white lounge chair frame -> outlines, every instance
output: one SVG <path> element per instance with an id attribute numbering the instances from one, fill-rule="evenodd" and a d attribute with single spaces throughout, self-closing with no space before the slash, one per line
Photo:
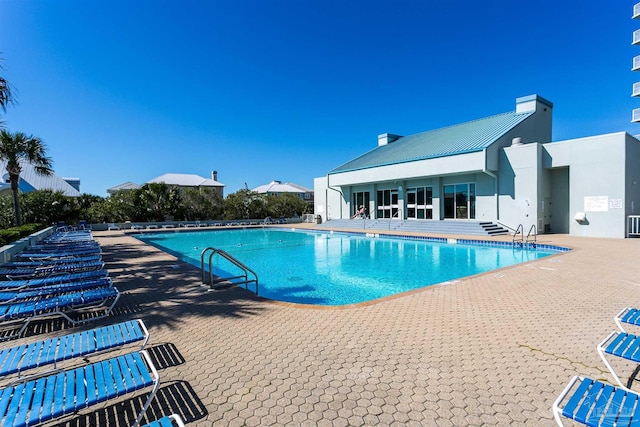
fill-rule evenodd
<path id="1" fill-rule="evenodd" d="M 553 414 L 558 426 L 564 426 L 562 419 L 564 417 L 589 426 L 618 426 L 637 425 L 639 413 L 637 407 L 640 399 L 640 395 L 634 392 L 580 376 L 574 376 L 553 404 Z M 559 407 L 571 391 L 572 392 L 564 408 Z"/>

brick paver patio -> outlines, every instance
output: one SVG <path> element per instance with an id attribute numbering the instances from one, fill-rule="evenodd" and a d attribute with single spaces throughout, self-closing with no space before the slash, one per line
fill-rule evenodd
<path id="1" fill-rule="evenodd" d="M 596 345 L 615 328 L 613 316 L 624 307 L 640 304 L 640 239 L 605 239 L 570 237 L 562 235 L 540 236 L 537 241 L 574 247 L 571 252 L 415 292 L 373 304 L 343 309 L 317 309 L 265 301 L 237 288 L 211 292 L 200 286 L 200 270 L 118 231 L 94 233 L 116 286 L 124 293 L 110 322 L 142 317 L 152 334 L 148 347 L 159 366 L 162 384 L 157 400 L 147 414 L 149 420 L 177 411 L 190 426 L 308 426 L 413 425 L 417 426 L 554 425 L 550 406 L 573 374 L 580 374 L 613 381 L 596 352 Z M 140 400 L 128 400 L 71 418 L 61 425 L 125 425 L 122 414 L 140 406 Z M 627 379 L 636 366 L 619 362 L 617 366 Z"/>

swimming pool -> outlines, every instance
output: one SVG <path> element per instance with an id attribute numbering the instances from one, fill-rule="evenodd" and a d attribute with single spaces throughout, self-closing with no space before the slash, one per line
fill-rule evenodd
<path id="1" fill-rule="evenodd" d="M 174 255 L 184 261 L 200 267 L 202 250 L 210 246 L 226 251 L 256 272 L 259 278 L 259 295 L 269 299 L 298 303 L 333 306 L 360 303 L 423 287 L 446 282 L 559 253 L 551 249 L 537 248 L 533 249 L 462 244 L 452 244 L 404 238 L 374 237 L 342 233 L 324 233 L 279 229 L 262 228 L 188 232 L 171 232 L 135 235 L 139 239 Z M 228 264 L 214 256 L 213 274 L 224 274 L 230 272 Z"/>

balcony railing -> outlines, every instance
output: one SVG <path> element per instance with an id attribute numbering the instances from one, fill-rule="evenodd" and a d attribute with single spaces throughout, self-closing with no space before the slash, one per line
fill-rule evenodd
<path id="1" fill-rule="evenodd" d="M 635 45 L 640 44 L 640 30 L 637 30 L 633 32 L 633 39 L 632 44 Z"/>
<path id="2" fill-rule="evenodd" d="M 631 18 L 635 19 L 640 18 L 640 3 L 634 5 L 633 13 L 633 17 Z"/>
<path id="3" fill-rule="evenodd" d="M 635 108 L 632 112 L 632 122 L 635 123 L 640 123 L 640 108 L 636 109 Z"/>

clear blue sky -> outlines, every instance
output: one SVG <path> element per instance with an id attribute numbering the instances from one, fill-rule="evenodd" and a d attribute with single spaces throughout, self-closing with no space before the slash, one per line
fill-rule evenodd
<path id="1" fill-rule="evenodd" d="M 631 46 L 632 31 L 640 27 L 640 22 L 630 19 L 635 1 L 567 0 L 495 0 L 483 1 L 421 0 L 210 0 L 1 0 L 0 5 L 0 48 L 4 77 L 12 83 L 19 102 L 3 115 L 7 129 L 37 135 L 46 142 L 57 175 L 81 178 L 81 192 L 106 196 L 106 189 L 130 180 L 140 184 L 164 173 L 192 173 L 207 177 L 215 169 L 227 195 L 247 186 L 251 189 L 275 179 L 312 187 L 314 177 L 322 176 L 335 167 L 377 146 L 377 135 L 386 132 L 407 135 L 514 110 L 516 97 L 538 94 L 554 103 L 553 140 L 623 131 L 640 134 L 640 125 L 630 123 L 632 108 L 640 108 L 640 99 L 630 98 L 633 83 L 640 75 L 630 71 L 633 56 L 640 55 L 640 47 Z"/>

